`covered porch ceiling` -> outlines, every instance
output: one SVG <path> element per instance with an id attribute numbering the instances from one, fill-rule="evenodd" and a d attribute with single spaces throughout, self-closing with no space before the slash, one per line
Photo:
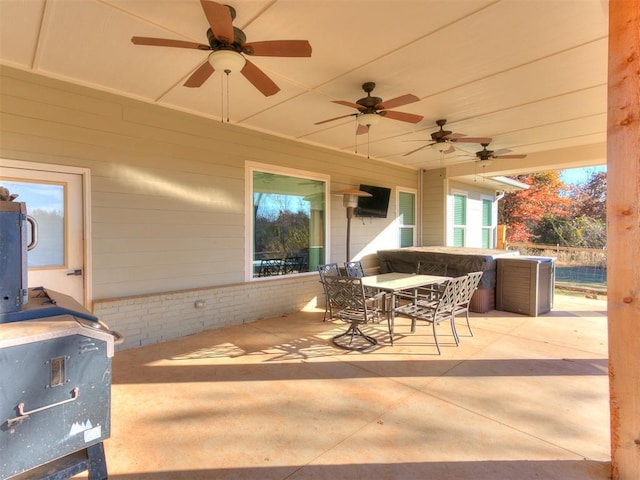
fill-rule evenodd
<path id="1" fill-rule="evenodd" d="M 549 0 L 527 1 L 483 0 L 367 1 L 233 0 L 237 15 L 233 24 L 243 30 L 249 41 L 307 39 L 312 46 L 311 58 L 247 57 L 276 83 L 281 91 L 266 97 L 237 72 L 228 77 L 228 93 L 222 74 L 216 72 L 197 89 L 182 85 L 207 59 L 209 51 L 132 44 L 132 36 L 159 37 L 207 44 L 207 20 L 199 0 L 29 0 L 3 0 L 0 4 L 0 64 L 218 120 L 225 117 L 227 104 L 231 124 L 416 169 L 448 168 L 448 176 L 474 182 L 480 176 L 507 175 L 538 170 L 600 165 L 606 162 L 608 1 L 604 0 Z M 425 117 L 417 124 L 384 117 L 365 134 L 356 135 L 356 109 L 332 101 L 355 102 L 366 95 L 361 86 L 368 81 L 376 84 L 372 95 L 388 100 L 412 93 L 418 101 L 388 109 Z M 445 130 L 472 137 L 491 137 L 490 150 L 507 149 L 526 158 L 494 159 L 490 165 L 480 166 L 474 153 L 482 148 L 478 143 L 455 143 L 453 152 L 445 155 L 428 146 L 408 156 L 408 152 L 430 143 L 438 119 L 447 119 Z M 337 117 L 344 117 L 320 125 L 316 123 Z"/>

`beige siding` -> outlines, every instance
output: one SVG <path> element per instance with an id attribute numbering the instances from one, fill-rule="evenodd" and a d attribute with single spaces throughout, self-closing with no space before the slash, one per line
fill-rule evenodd
<path id="1" fill-rule="evenodd" d="M 446 228 L 446 197 L 445 182 L 443 179 L 444 170 L 430 170 L 424 172 L 423 177 L 422 220 L 422 245 L 429 246 L 433 246 L 446 245 L 445 226 Z"/>
<path id="2" fill-rule="evenodd" d="M 91 276 L 94 299 L 104 302 L 114 298 L 240 284 L 244 281 L 245 191 L 245 162 L 249 161 L 310 171 L 331 176 L 331 190 L 368 184 L 393 188 L 387 219 L 353 219 L 351 256 L 363 257 L 379 249 L 397 247 L 394 220 L 396 187 L 417 188 L 416 170 L 397 167 L 353 154 L 325 149 L 211 120 L 35 75 L 3 66 L 0 70 L 0 158 L 90 168 L 91 176 L 93 270 Z M 330 260 L 344 262 L 346 217 L 341 197 L 332 195 L 330 209 Z M 265 284 L 278 282 L 252 282 L 252 289 L 266 289 Z"/>

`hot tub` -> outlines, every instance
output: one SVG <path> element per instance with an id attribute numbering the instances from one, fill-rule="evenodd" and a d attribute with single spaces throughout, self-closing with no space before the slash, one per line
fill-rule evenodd
<path id="1" fill-rule="evenodd" d="M 379 250 L 377 254 L 380 264 L 380 273 L 394 272 L 415 273 L 418 262 L 429 263 L 442 263 L 447 265 L 447 275 L 453 277 L 477 271 L 484 272 L 477 290 L 472 298 L 470 305 L 471 312 L 484 313 L 496 308 L 495 307 L 496 269 L 496 259 L 519 256 L 519 252 L 503 250 L 460 247 L 425 246 L 423 247 L 408 247 L 397 249 Z"/>

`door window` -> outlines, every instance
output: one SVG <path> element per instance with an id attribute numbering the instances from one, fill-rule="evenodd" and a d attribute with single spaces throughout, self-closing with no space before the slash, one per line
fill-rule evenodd
<path id="1" fill-rule="evenodd" d="M 15 201 L 26 203 L 28 215 L 34 218 L 38 227 L 38 237 L 36 246 L 27 253 L 28 268 L 49 267 L 60 267 L 66 265 L 65 250 L 65 202 L 66 186 L 62 184 L 52 184 L 11 181 L 6 180 L 0 183 L 11 192 L 19 195 Z M 32 239 L 28 238 L 29 244 Z"/>

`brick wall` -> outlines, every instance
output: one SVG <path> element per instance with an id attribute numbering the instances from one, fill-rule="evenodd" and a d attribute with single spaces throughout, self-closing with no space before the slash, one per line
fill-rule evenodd
<path id="1" fill-rule="evenodd" d="M 262 318 L 270 317 L 300 310 L 306 306 L 324 305 L 322 287 L 316 274 L 296 277 L 215 287 L 94 301 L 93 312 L 101 321 L 124 336 L 124 342 L 115 349 L 121 350 L 155 343 L 194 334 L 205 330 L 246 323 Z M 198 301 L 203 301 L 204 305 L 201 309 L 195 306 Z"/>

